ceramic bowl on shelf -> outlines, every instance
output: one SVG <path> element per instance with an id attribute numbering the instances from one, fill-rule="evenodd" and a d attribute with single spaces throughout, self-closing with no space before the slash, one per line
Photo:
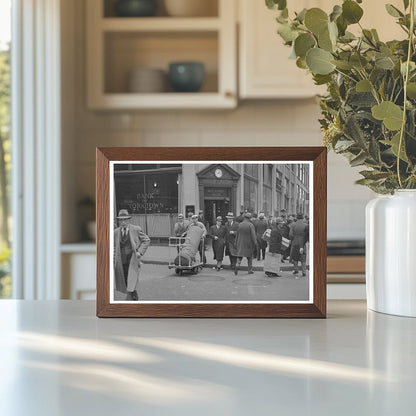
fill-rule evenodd
<path id="1" fill-rule="evenodd" d="M 167 89 L 167 75 L 165 71 L 160 69 L 148 68 L 137 68 L 130 71 L 128 77 L 128 91 L 131 93 L 164 93 Z"/>
<path id="2" fill-rule="evenodd" d="M 118 0 L 114 5 L 114 9 L 116 16 L 123 17 L 146 17 L 155 16 L 157 12 L 157 0 Z"/>
<path id="3" fill-rule="evenodd" d="M 200 90 L 204 82 L 205 78 L 205 68 L 203 63 L 200 62 L 184 61 L 182 62 L 174 62 L 169 64 L 169 79 L 173 89 L 177 92 L 196 92 Z"/>
<path id="4" fill-rule="evenodd" d="M 176 17 L 194 17 L 215 16 L 218 14 L 217 9 L 217 0 L 164 0 L 166 11 L 169 16 Z"/>

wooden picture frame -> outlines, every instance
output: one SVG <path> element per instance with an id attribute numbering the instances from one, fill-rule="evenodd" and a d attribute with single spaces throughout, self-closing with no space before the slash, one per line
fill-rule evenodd
<path id="1" fill-rule="evenodd" d="M 176 148 L 96 148 L 97 250 L 97 317 L 189 317 L 202 318 L 326 318 L 326 276 L 327 150 L 323 147 L 300 147 Z M 203 203 L 207 208 L 211 202 L 203 195 L 220 194 L 221 189 L 204 188 L 204 181 L 212 176 L 212 188 L 222 183 L 222 170 L 229 181 L 230 191 L 237 192 L 229 198 L 223 198 L 227 207 L 231 206 L 237 217 L 238 210 L 243 208 L 243 202 L 252 203 L 248 195 L 252 191 L 248 184 L 252 181 L 256 195 L 261 195 L 263 199 L 256 200 L 259 207 L 268 206 L 266 202 L 282 197 L 280 187 L 288 186 L 286 202 L 290 204 L 296 193 L 303 196 L 303 210 L 307 204 L 310 221 L 308 227 L 310 239 L 309 245 L 308 296 L 294 302 L 291 296 L 284 300 L 256 298 L 256 288 L 248 292 L 255 298 L 241 300 L 184 299 L 167 301 L 156 298 L 132 300 L 117 300 L 116 296 L 119 292 L 114 287 L 114 264 L 118 264 L 115 255 L 116 217 L 120 215 L 117 210 L 124 207 L 125 201 L 132 202 L 128 194 L 129 190 L 119 178 L 128 176 L 134 185 L 139 179 L 130 175 L 128 171 L 143 175 L 143 187 L 147 182 L 144 171 L 155 166 L 160 170 L 151 172 L 161 173 L 160 169 L 177 169 L 177 176 L 167 175 L 157 177 L 174 179 L 178 185 L 177 205 L 173 204 L 169 209 L 181 211 L 190 206 L 200 207 Z M 192 187 L 184 185 L 187 193 L 191 189 L 196 195 L 193 201 L 180 194 L 180 182 L 185 180 L 190 169 L 198 173 L 190 176 L 196 185 Z M 306 193 L 288 181 L 291 175 L 300 175 L 309 187 Z M 240 280 L 246 282 L 255 276 L 265 282 L 268 278 L 260 271 L 251 276 L 244 274 Z M 144 254 L 140 273 L 144 282 L 150 266 L 146 263 Z M 231 271 L 218 269 L 224 282 L 231 281 Z M 169 268 L 170 275 L 163 279 L 164 284 L 171 284 L 177 276 Z M 128 205 L 132 209 L 153 209 L 153 205 L 144 204 Z M 270 214 L 271 223 L 282 221 L 276 204 L 274 217 Z M 250 177 L 251 168 L 258 176 L 258 182 Z M 288 271 L 282 279 L 293 283 Z M 173 210 L 170 214 L 162 214 L 170 218 L 178 215 Z M 213 209 L 214 218 L 220 206 L 219 202 Z M 201 269 L 206 276 L 211 275 L 209 269 Z M 138 214 L 133 219 L 139 221 L 144 214 Z M 287 176 L 278 176 L 284 168 Z M 267 190 L 267 185 L 271 189 L 272 197 Z M 113 189 L 117 178 L 117 190 Z M 151 198 L 149 193 L 145 192 L 146 198 Z M 162 167 L 169 162 L 169 168 Z M 241 283 L 233 279 L 233 284 Z M 265 293 L 262 288 L 258 293 Z M 167 183 L 165 187 L 173 187 Z"/>

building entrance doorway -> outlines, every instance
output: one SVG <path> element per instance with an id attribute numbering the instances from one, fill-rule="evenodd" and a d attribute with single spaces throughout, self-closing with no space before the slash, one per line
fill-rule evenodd
<path id="1" fill-rule="evenodd" d="M 216 217 L 221 216 L 223 220 L 223 225 L 225 222 L 225 217 L 229 211 L 230 203 L 229 198 L 225 198 L 221 199 L 205 199 L 205 213 L 204 211 L 205 221 L 209 224 L 205 224 L 210 226 L 216 223 Z"/>

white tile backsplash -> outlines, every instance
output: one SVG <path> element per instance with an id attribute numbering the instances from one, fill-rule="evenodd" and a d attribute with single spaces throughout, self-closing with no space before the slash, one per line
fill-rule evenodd
<path id="1" fill-rule="evenodd" d="M 85 109 L 77 112 L 79 116 L 76 125 L 77 144 L 81 150 L 76 155 L 78 189 L 81 195 L 94 195 L 95 184 L 93 179 L 87 180 L 90 175 L 94 176 L 95 164 L 95 146 L 159 146 L 163 147 L 182 146 L 307 146 L 322 145 L 322 139 L 318 121 L 319 108 L 315 100 L 302 100 L 276 101 L 264 101 L 242 102 L 237 109 L 230 111 L 187 111 L 183 110 L 163 111 L 122 112 L 115 114 L 108 112 L 92 112 Z M 330 152 L 328 156 L 328 237 L 332 239 L 351 239 L 364 238 L 364 209 L 367 201 L 374 196 L 369 189 L 353 184 L 359 177 L 360 168 L 352 169 L 344 158 Z"/>

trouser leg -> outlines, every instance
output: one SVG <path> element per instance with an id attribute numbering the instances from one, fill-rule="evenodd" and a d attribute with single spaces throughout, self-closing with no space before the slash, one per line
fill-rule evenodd
<path id="1" fill-rule="evenodd" d="M 236 262 L 236 257 L 232 255 L 229 255 L 230 263 L 232 270 L 235 266 Z"/>
<path id="2" fill-rule="evenodd" d="M 301 262 L 301 266 L 302 274 L 305 275 L 306 275 L 306 259 L 302 258 Z"/>
<path id="3" fill-rule="evenodd" d="M 248 264 L 248 271 L 250 272 L 252 271 L 252 267 L 253 257 L 249 257 L 247 258 Z"/>
<path id="4" fill-rule="evenodd" d="M 297 273 L 298 273 L 299 269 L 299 265 L 297 260 L 294 260 L 293 265 L 294 263 L 294 272 Z"/>
<path id="5" fill-rule="evenodd" d="M 126 287 L 127 285 L 127 278 L 128 274 L 129 264 L 123 264 L 124 282 L 125 280 Z"/>

